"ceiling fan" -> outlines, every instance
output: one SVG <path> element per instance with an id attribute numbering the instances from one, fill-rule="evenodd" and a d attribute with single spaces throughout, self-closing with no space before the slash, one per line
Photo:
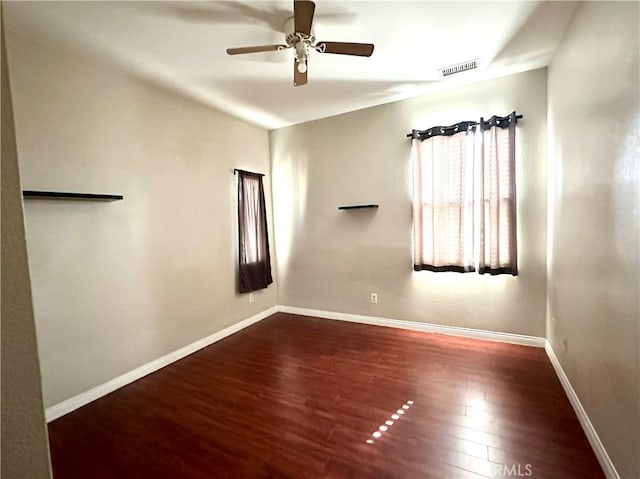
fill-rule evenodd
<path id="1" fill-rule="evenodd" d="M 307 64 L 310 51 L 314 50 L 320 53 L 326 53 L 369 57 L 373 53 L 374 45 L 369 43 L 325 42 L 316 42 L 312 27 L 315 8 L 315 2 L 308 0 L 294 0 L 294 16 L 289 18 L 284 24 L 285 44 L 279 44 L 232 48 L 226 50 L 227 54 L 234 55 L 259 52 L 276 51 L 293 48 L 295 52 L 294 65 L 294 86 L 300 86 L 307 83 Z"/>

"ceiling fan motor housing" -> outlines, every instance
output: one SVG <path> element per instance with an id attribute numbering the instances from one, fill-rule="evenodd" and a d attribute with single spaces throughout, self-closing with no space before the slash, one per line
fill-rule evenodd
<path id="1" fill-rule="evenodd" d="M 294 48 L 296 52 L 295 58 L 297 63 L 302 63 L 306 64 L 310 48 L 315 48 L 315 40 L 314 29 L 312 27 L 309 35 L 295 31 L 295 21 L 294 17 L 290 17 L 285 22 L 283 28 L 284 31 L 286 44 L 290 47 Z"/>
<path id="2" fill-rule="evenodd" d="M 313 26 L 309 35 L 295 31 L 295 21 L 293 16 L 287 19 L 284 23 L 283 29 L 285 36 L 285 40 L 288 45 L 294 47 L 296 43 L 301 42 L 307 43 L 309 45 L 313 45 L 315 42 L 315 34 Z"/>

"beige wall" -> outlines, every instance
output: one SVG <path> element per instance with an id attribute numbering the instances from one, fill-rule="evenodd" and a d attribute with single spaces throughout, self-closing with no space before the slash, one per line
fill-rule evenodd
<path id="1" fill-rule="evenodd" d="M 549 304 L 548 333 L 552 346 L 622 478 L 635 479 L 640 477 L 640 337 L 639 202 L 639 60 L 639 4 L 635 2 L 582 2 L 549 69 L 549 265 L 548 288 Z M 567 350 L 563 344 L 563 339 L 567 339 Z"/>
<path id="2" fill-rule="evenodd" d="M 279 282 L 279 304 L 540 336 L 545 334 L 546 202 L 546 68 L 432 95 L 398 102 L 272 131 L 270 136 Z M 517 157 L 519 262 L 521 273 L 518 277 L 490 277 L 473 274 L 412 272 L 411 234 L 412 218 L 409 162 L 410 142 L 404 135 L 413 128 L 423 128 L 496 114 L 506 114 L 515 109 L 525 115 L 518 129 Z M 338 205 L 378 202 L 379 210 L 337 211 Z M 379 304 L 370 304 L 369 292 L 379 293 Z"/>
<path id="3" fill-rule="evenodd" d="M 2 266 L 1 295 L 1 399 L 0 476 L 7 479 L 17 479 L 21 478 L 42 479 L 50 477 L 49 457 L 43 405 L 42 393 L 26 246 L 21 193 L 14 129 L 14 123 L 5 50 L 4 31 L 2 27 L 1 104 L 2 143 L 1 190 L 1 225 L 2 231 L 1 262 Z"/>
<path id="4" fill-rule="evenodd" d="M 27 237 L 46 406 L 50 406 L 173 351 L 276 304 L 276 285 L 257 293 L 255 302 L 235 293 L 236 223 L 234 166 L 269 173 L 268 132 L 73 53 L 54 50 L 13 35 L 8 38 L 11 75 L 14 87 L 17 140 L 24 189 L 34 189 L 123 194 L 124 201 L 106 203 L 70 201 L 27 201 L 25 206 Z"/>

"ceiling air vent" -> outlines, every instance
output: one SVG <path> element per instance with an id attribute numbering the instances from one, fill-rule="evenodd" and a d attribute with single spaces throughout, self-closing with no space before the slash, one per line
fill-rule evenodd
<path id="1" fill-rule="evenodd" d="M 472 60 L 457 64 L 441 68 L 439 70 L 442 76 L 444 77 L 477 68 L 478 66 L 478 59 Z"/>

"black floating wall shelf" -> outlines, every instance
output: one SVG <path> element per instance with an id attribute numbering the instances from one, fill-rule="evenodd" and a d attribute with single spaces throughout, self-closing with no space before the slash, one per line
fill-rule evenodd
<path id="1" fill-rule="evenodd" d="M 123 200 L 123 195 L 100 194 L 82 193 L 60 192 L 45 191 L 23 190 L 23 197 L 26 199 L 35 199 L 58 200 L 73 200 L 96 201 L 108 201 Z"/>
<path id="2" fill-rule="evenodd" d="M 338 209 L 341 210 L 361 209 L 372 208 L 379 208 L 379 204 L 367 204 L 365 205 L 357 205 L 339 206 Z"/>

